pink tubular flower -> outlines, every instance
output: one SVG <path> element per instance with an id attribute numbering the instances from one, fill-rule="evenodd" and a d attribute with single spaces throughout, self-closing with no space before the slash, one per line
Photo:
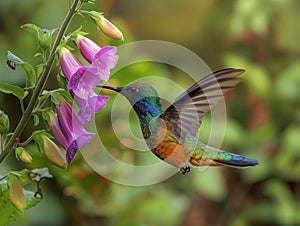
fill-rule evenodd
<path id="1" fill-rule="evenodd" d="M 97 68 L 97 71 L 99 75 L 101 80 L 107 81 L 109 78 L 111 69 L 114 68 L 118 60 L 118 56 L 116 54 L 117 50 L 115 46 L 108 46 L 101 48 L 95 43 L 91 40 L 83 36 L 78 34 L 76 40 L 82 55 L 88 62 L 92 64 L 92 67 Z"/>
<path id="2" fill-rule="evenodd" d="M 79 107 L 80 108 L 79 115 L 83 123 L 86 125 L 89 123 L 93 115 L 105 106 L 105 101 L 110 97 L 106 96 L 97 96 L 93 90 L 97 85 L 100 79 L 100 77 L 98 69 L 94 67 L 87 67 L 82 64 L 67 48 L 62 47 L 59 52 L 60 56 L 60 62 L 62 70 L 64 74 L 68 81 L 68 88 L 72 96 Z"/>
<path id="3" fill-rule="evenodd" d="M 100 78 L 97 74 L 97 69 L 93 67 L 89 67 L 83 66 L 83 64 L 67 49 L 63 47 L 60 50 L 60 61 L 62 70 L 64 74 L 69 82 L 68 85 L 68 89 L 70 90 L 77 96 L 84 99 L 87 99 L 89 95 L 92 91 L 95 86 L 99 83 Z"/>
<path id="4" fill-rule="evenodd" d="M 61 47 L 59 51 L 60 60 L 60 64 L 63 72 L 67 79 L 69 81 L 72 76 L 79 68 L 84 67 L 84 66 L 80 60 L 71 53 L 67 48 L 63 47 Z"/>
<path id="5" fill-rule="evenodd" d="M 89 142 L 90 142 L 92 137 L 95 133 L 90 133 L 85 130 L 81 123 L 79 118 L 69 103 L 62 99 L 60 105 L 56 107 L 57 113 L 57 118 L 54 114 L 50 114 L 50 126 L 53 133 L 57 141 L 65 148 L 66 152 L 66 159 L 68 163 L 70 163 L 78 150 L 83 146 Z"/>

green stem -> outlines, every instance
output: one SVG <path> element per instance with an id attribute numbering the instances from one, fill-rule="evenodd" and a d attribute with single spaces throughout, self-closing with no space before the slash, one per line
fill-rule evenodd
<path id="1" fill-rule="evenodd" d="M 33 139 L 33 133 L 27 140 L 21 143 L 19 143 L 18 147 L 23 147 L 30 143 Z"/>
<path id="2" fill-rule="evenodd" d="M 64 34 L 67 29 L 69 24 L 77 9 L 77 5 L 80 0 L 74 0 L 74 1 L 60 28 L 56 38 L 44 70 L 34 90 L 28 105 L 19 122 L 12 136 L 8 142 L 2 153 L 0 155 L 0 163 L 2 162 L 4 158 L 8 155 L 11 150 L 13 150 L 13 146 L 16 140 L 22 133 L 30 119 L 33 110 L 35 106 L 37 100 L 47 81 L 50 74 L 51 69 L 54 62 L 57 49 L 62 39 Z"/>
<path id="3" fill-rule="evenodd" d="M 25 110 L 24 107 L 24 103 L 22 98 L 20 101 L 21 110 L 22 114 L 23 114 Z"/>
<path id="4" fill-rule="evenodd" d="M 2 143 L 3 139 L 2 134 L 0 134 L 0 154 L 2 153 L 3 145 L 3 141 Z"/>
<path id="5" fill-rule="evenodd" d="M 40 103 L 38 103 L 38 104 L 35 109 L 34 111 L 33 109 L 34 114 L 35 112 L 39 112 L 46 104 L 49 98 L 49 96 L 48 96 Z"/>

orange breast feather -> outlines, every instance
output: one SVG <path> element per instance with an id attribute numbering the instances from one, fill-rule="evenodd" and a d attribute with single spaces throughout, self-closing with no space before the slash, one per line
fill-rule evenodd
<path id="1" fill-rule="evenodd" d="M 170 134 L 170 131 L 166 130 L 164 132 L 164 138 L 154 149 L 154 154 L 158 156 L 161 159 L 178 168 L 183 167 L 185 164 L 190 158 L 185 152 L 181 144 L 178 144 L 177 140 Z"/>

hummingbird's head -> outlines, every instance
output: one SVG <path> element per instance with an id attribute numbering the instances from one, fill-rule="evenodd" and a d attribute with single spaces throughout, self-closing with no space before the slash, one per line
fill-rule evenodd
<path id="1" fill-rule="evenodd" d="M 149 83 L 143 82 L 136 82 L 124 87 L 105 86 L 107 85 L 99 86 L 97 87 L 99 87 L 112 90 L 118 92 L 127 98 L 128 100 L 131 104 L 133 106 L 138 102 L 146 98 L 153 97 L 158 97 L 158 93 L 157 92 Z"/>
<path id="2" fill-rule="evenodd" d="M 124 87 L 116 87 L 112 86 L 100 85 L 97 87 L 113 90 L 120 93 L 121 94 L 126 97 L 135 110 L 136 111 L 145 115 L 149 113 L 154 116 L 155 115 L 156 115 L 160 112 L 161 106 L 160 99 L 156 90 L 149 83 L 143 82 L 136 82 Z"/>

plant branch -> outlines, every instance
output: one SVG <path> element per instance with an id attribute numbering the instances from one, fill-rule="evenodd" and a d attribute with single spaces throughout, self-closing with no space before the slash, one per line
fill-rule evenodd
<path id="1" fill-rule="evenodd" d="M 2 143 L 3 139 L 2 134 L 0 134 L 0 154 L 2 153 L 3 145 L 3 141 Z"/>
<path id="2" fill-rule="evenodd" d="M 74 1 L 60 28 L 56 38 L 50 54 L 46 64 L 43 72 L 34 90 L 28 105 L 17 126 L 13 134 L 3 151 L 0 155 L 0 164 L 3 160 L 13 148 L 15 141 L 22 133 L 26 126 L 29 121 L 38 98 L 46 83 L 50 74 L 51 69 L 54 62 L 57 49 L 70 23 L 72 18 L 76 12 L 78 3 L 81 1 L 79 0 L 74 0 Z"/>

